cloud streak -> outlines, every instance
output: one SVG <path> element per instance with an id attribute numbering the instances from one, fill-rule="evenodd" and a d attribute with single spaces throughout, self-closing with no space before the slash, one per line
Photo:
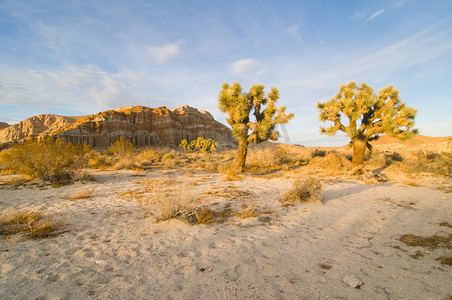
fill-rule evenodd
<path id="1" fill-rule="evenodd" d="M 168 62 L 168 61 L 181 54 L 181 47 L 184 41 L 180 40 L 163 46 L 146 46 L 145 49 L 150 59 L 159 64 L 163 64 Z"/>
<path id="2" fill-rule="evenodd" d="M 233 75 L 243 77 L 255 77 L 263 75 L 266 72 L 259 61 L 258 61 L 254 59 L 248 58 L 246 59 L 238 60 L 231 65 L 231 70 Z"/>
<path id="3" fill-rule="evenodd" d="M 129 101 L 139 102 L 144 101 L 146 97 L 140 92 L 140 80 L 138 76 L 130 72 L 126 71 L 110 74 L 100 69 L 99 67 L 90 65 L 85 67 L 69 66 L 61 70 L 52 72 L 29 69 L 19 71 L 8 70 L 8 67 L 1 68 L 0 75 L 0 88 L 2 92 L 0 96 L 0 104 L 9 105 L 27 105 L 56 107 L 63 106 L 68 106 L 78 111 L 81 107 L 92 110 L 109 108 L 126 104 Z"/>
<path id="4" fill-rule="evenodd" d="M 367 20 L 370 21 L 374 19 L 385 12 L 385 9 L 381 9 L 377 11 L 370 16 Z"/>

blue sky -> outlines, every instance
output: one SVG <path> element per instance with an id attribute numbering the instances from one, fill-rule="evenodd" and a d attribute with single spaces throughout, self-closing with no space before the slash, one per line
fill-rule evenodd
<path id="1" fill-rule="evenodd" d="M 171 109 L 187 104 L 211 112 L 217 120 L 225 123 L 226 115 L 219 111 L 217 98 L 223 82 L 239 81 L 246 91 L 253 83 L 263 83 L 266 87 L 277 86 L 280 90 L 279 105 L 284 105 L 296 116 L 286 127 L 291 142 L 309 146 L 342 145 L 348 142 L 343 135 L 332 137 L 320 135 L 316 101 L 326 101 L 335 95 L 341 85 L 351 81 L 368 83 L 377 90 L 391 84 L 399 89 L 402 101 L 418 109 L 417 127 L 424 136 L 452 136 L 452 1 L 437 0 L 347 1 L 57 1 L 0 0 L 0 120 L 12 124 L 37 114 L 82 115 L 128 105 L 165 106 Z"/>

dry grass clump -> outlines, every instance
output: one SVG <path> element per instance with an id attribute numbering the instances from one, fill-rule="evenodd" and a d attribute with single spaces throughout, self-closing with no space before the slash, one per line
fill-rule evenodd
<path id="1" fill-rule="evenodd" d="M 143 167 L 150 166 L 160 161 L 161 157 L 161 156 L 156 150 L 152 149 L 141 149 L 138 154 L 135 158 L 138 164 Z"/>
<path id="2" fill-rule="evenodd" d="M 406 159 L 403 164 L 405 168 L 408 173 L 414 173 L 425 172 L 434 174 L 439 175 L 451 177 L 452 175 L 452 153 L 445 152 L 439 153 L 428 151 L 420 151 L 415 154 L 415 159 Z"/>
<path id="3" fill-rule="evenodd" d="M 442 256 L 435 259 L 440 261 L 442 265 L 452 265 L 452 255 L 448 255 L 450 256 Z M 451 298 L 452 300 L 452 295 Z"/>
<path id="4" fill-rule="evenodd" d="M 322 186 L 319 180 L 313 177 L 306 177 L 302 179 L 295 181 L 291 189 L 282 194 L 279 200 L 285 204 L 296 202 L 319 203 L 322 201 L 321 194 L 321 190 Z"/>
<path id="5" fill-rule="evenodd" d="M 452 249 L 452 234 L 449 234 L 449 236 L 441 236 L 435 235 L 427 237 L 423 237 L 411 234 L 406 234 L 401 236 L 400 236 L 399 240 L 409 246 L 414 247 L 418 246 L 422 247 L 426 247 L 432 250 L 441 247 Z"/>
<path id="6" fill-rule="evenodd" d="M 196 209 L 194 214 L 193 216 L 194 218 L 191 223 L 201 224 L 208 225 L 213 222 L 217 219 L 217 213 L 209 207 L 205 205 L 202 205 Z"/>
<path id="7" fill-rule="evenodd" d="M 250 199 L 249 199 L 244 203 L 242 205 L 242 210 L 236 212 L 236 215 L 242 219 L 254 217 L 258 217 L 260 214 L 260 212 L 258 210 L 258 206 L 256 202 Z"/>
<path id="8" fill-rule="evenodd" d="M 42 212 L 30 210 L 31 211 L 17 211 L 12 209 L 2 213 L 0 220 L 0 235 L 9 237 L 9 236 L 17 234 L 23 234 L 29 238 L 44 238 L 48 237 L 62 226 L 63 224 L 55 222 L 51 217 L 43 217 Z"/>
<path id="9" fill-rule="evenodd" d="M 222 197 L 230 199 L 247 198 L 252 196 L 253 195 L 251 192 L 247 191 L 239 190 L 235 187 L 231 186 L 229 186 L 225 188 L 220 187 L 221 191 L 214 187 L 213 189 L 203 194 L 207 195 L 211 195 L 217 197 Z"/>
<path id="10" fill-rule="evenodd" d="M 22 143 L 14 145 L 9 149 L 3 150 L 0 154 L 0 164 L 6 169 L 14 172 L 32 177 L 54 182 L 61 181 L 68 181 L 72 179 L 74 173 L 82 169 L 86 164 L 85 150 L 84 147 L 75 146 L 70 143 L 48 137 L 40 140 L 32 140 Z"/>
<path id="11" fill-rule="evenodd" d="M 352 165 L 350 161 L 342 154 L 335 151 L 331 151 L 323 156 L 316 156 L 309 162 L 308 167 L 313 168 L 318 168 L 322 169 L 322 173 L 328 176 L 332 176 L 341 175 L 348 173 L 351 169 Z"/>
<path id="12" fill-rule="evenodd" d="M 452 153 L 448 152 L 436 152 L 423 150 L 415 153 L 407 152 L 398 152 L 386 150 L 385 151 L 373 153 L 366 164 L 376 167 L 380 167 L 386 172 L 402 172 L 408 174 L 431 173 L 429 174 L 451 177 L 452 175 Z"/>
<path id="13" fill-rule="evenodd" d="M 258 147 L 250 148 L 248 152 L 246 163 L 246 170 L 250 172 L 263 172 L 274 171 L 283 169 L 287 169 L 293 166 L 297 165 L 297 162 L 293 161 L 289 153 L 285 149 L 278 145 L 268 145 L 265 147 L 260 148 Z"/>
<path id="14" fill-rule="evenodd" d="M 14 177 L 9 180 L 2 181 L 0 184 L 1 185 L 11 185 L 15 187 L 18 187 L 24 185 L 24 184 L 33 180 L 33 178 L 29 176 L 23 175 L 22 175 L 18 177 Z"/>
<path id="15" fill-rule="evenodd" d="M 175 218 L 183 220 L 191 224 L 209 224 L 215 220 L 216 214 L 210 207 L 206 205 L 204 199 L 194 195 L 191 191 L 189 185 L 177 180 L 171 180 L 166 179 L 162 180 L 153 180 L 151 184 L 147 182 L 145 191 L 140 195 L 139 200 L 143 208 L 148 211 L 156 218 L 156 222 L 164 221 Z"/>
<path id="16" fill-rule="evenodd" d="M 83 199 L 87 199 L 92 195 L 94 190 L 92 189 L 87 189 L 83 190 L 79 190 L 72 195 L 68 197 L 67 198 L 67 199 L 72 200 Z"/>
<path id="17" fill-rule="evenodd" d="M 449 223 L 445 221 L 440 223 L 439 224 L 439 225 L 445 227 L 452 228 L 452 224 Z"/>

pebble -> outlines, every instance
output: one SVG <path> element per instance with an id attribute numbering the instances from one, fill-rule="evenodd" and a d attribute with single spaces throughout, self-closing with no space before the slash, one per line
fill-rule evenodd
<path id="1" fill-rule="evenodd" d="M 441 199 L 444 200 L 448 200 L 448 197 L 445 196 Z"/>
<path id="2" fill-rule="evenodd" d="M 348 285 L 354 288 L 359 288 L 363 283 L 358 277 L 352 274 L 350 275 L 348 275 L 343 278 L 343 282 Z"/>

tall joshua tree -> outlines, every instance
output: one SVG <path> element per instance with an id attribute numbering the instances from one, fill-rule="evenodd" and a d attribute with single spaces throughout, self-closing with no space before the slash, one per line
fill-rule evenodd
<path id="1" fill-rule="evenodd" d="M 237 155 L 237 170 L 243 172 L 245 164 L 248 147 L 250 143 L 258 143 L 269 140 L 277 140 L 279 135 L 275 128 L 276 124 L 285 124 L 294 117 L 293 113 L 285 114 L 286 107 L 276 108 L 275 103 L 279 98 L 279 90 L 273 86 L 268 94 L 264 94 L 264 85 L 260 84 L 253 85 L 250 89 L 249 93 L 243 93 L 241 85 L 237 82 L 233 82 L 231 86 L 227 83 L 222 84 L 222 89 L 219 94 L 219 107 L 222 112 L 227 112 L 230 117 L 226 119 L 232 128 L 232 132 L 239 144 Z"/>
<path id="2" fill-rule="evenodd" d="M 323 103 L 317 102 L 316 106 L 320 110 L 319 119 L 321 122 L 332 121 L 333 125 L 326 127 L 320 127 L 321 134 L 334 135 L 339 130 L 345 132 L 351 139 L 350 144 L 353 150 L 353 155 L 352 159 L 353 167 L 352 174 L 360 174 L 365 171 L 363 165 L 366 148 L 372 150 L 370 142 L 377 139 L 384 133 L 401 140 L 406 140 L 414 136 L 418 131 L 413 128 L 414 124 L 414 120 L 417 110 L 407 106 L 402 102 L 400 102 L 398 90 L 391 86 L 381 89 L 378 95 L 374 94 L 374 90 L 364 82 L 358 87 L 354 81 L 341 86 L 339 92 L 330 100 Z M 349 121 L 344 124 L 341 119 L 347 117 Z"/>

